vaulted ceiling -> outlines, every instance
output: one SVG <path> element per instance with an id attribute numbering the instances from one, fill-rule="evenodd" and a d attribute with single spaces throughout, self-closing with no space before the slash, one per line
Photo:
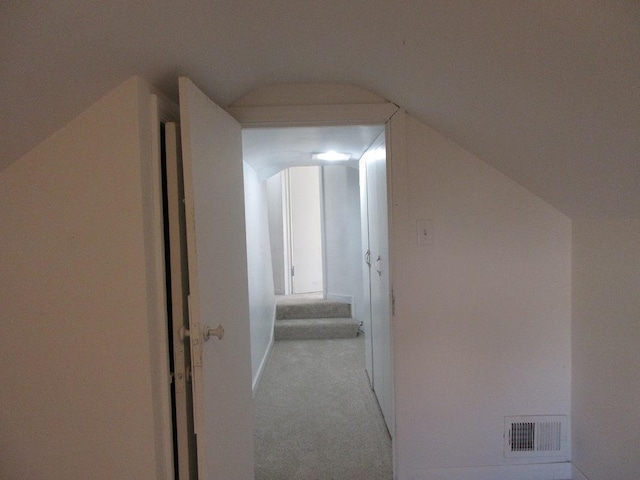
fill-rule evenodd
<path id="1" fill-rule="evenodd" d="M 223 107 L 254 88 L 277 83 L 324 82 L 352 84 L 384 96 L 575 219 L 585 216 L 640 217 L 640 1 L 541 1 L 315 0 L 311 2 L 288 0 L 136 1 L 88 2 L 84 0 L 42 2 L 6 0 L 0 3 L 0 70 L 2 101 L 0 120 L 0 168 L 4 168 L 132 74 L 141 74 L 173 99 L 177 94 L 177 76 L 186 75 Z"/>

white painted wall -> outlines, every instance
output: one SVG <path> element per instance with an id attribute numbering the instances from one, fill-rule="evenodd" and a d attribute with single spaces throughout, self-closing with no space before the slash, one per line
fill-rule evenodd
<path id="1" fill-rule="evenodd" d="M 393 157 L 392 181 L 394 191 L 393 226 L 394 287 L 396 303 L 394 355 L 397 479 L 502 478 L 501 471 L 513 478 L 559 478 L 545 475 L 567 472 L 567 464 L 533 471 L 531 467 L 506 465 L 536 463 L 534 459 L 504 459 L 503 454 L 503 419 L 505 415 L 570 414 L 571 238 L 571 221 L 534 195 L 428 127 L 407 115 L 406 128 L 406 161 Z M 430 219 L 433 223 L 433 243 L 426 246 L 417 246 L 416 219 Z M 491 471 L 480 467 L 492 465 Z"/>
<path id="2" fill-rule="evenodd" d="M 250 315 L 252 368 L 253 383 L 255 388 L 273 338 L 273 330 L 275 315 L 275 302 L 267 208 L 267 187 L 266 182 L 260 182 L 254 169 L 244 161 L 245 213 L 246 217 L 247 257 Z"/>
<path id="3" fill-rule="evenodd" d="M 0 477 L 9 479 L 126 478 L 159 478 L 161 460 L 157 444 L 157 406 L 153 395 L 160 357 L 153 347 L 159 328 L 151 313 L 154 294 L 150 290 L 147 212 L 150 199 L 144 142 L 146 86 L 134 79 L 115 90 L 0 174 L 0 320 L 0 370 L 4 378 L 0 394 Z M 407 159 L 394 159 L 392 175 L 396 309 L 394 325 L 397 478 L 497 478 L 506 472 L 520 479 L 524 466 L 506 466 L 502 454 L 502 415 L 536 413 L 570 413 L 571 227 L 569 220 L 544 202 L 423 124 L 407 116 Z M 638 470 L 636 450 L 624 450 L 637 445 L 638 399 L 638 260 L 640 226 L 637 220 L 573 222 L 573 461 L 590 480 L 633 477 Z M 433 245 L 416 246 L 415 219 L 433 220 Z"/>
<path id="4" fill-rule="evenodd" d="M 156 386 L 159 371 L 166 362 L 166 349 L 158 341 L 167 320 L 152 310 L 159 291 L 153 292 L 151 241 L 157 238 L 149 221 L 153 190 L 149 173 L 151 149 L 150 94 L 147 86 L 135 77 L 113 91 L 0 174 L 0 272 L 0 370 L 2 374 L 0 401 L 0 479 L 137 478 L 162 478 L 163 465 Z"/>
<path id="5" fill-rule="evenodd" d="M 274 290 L 277 295 L 285 295 L 285 281 L 284 234 L 283 203 L 282 172 L 281 172 L 267 179 L 267 201 L 269 232 L 273 273 Z"/>
<path id="6" fill-rule="evenodd" d="M 357 169 L 345 166 L 323 166 L 322 170 L 323 174 L 323 226 L 324 230 L 325 276 L 326 294 L 328 298 L 354 297 L 355 306 L 363 301 L 362 282 L 360 217 L 359 192 L 359 173 Z"/>
<path id="7" fill-rule="evenodd" d="M 593 219 L 573 221 L 573 287 L 572 360 L 573 462 L 587 480 L 636 480 L 640 472 L 640 402 L 640 220 Z"/>

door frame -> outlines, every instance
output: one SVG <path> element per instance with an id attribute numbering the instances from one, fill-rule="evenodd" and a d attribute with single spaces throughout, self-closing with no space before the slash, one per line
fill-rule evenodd
<path id="1" fill-rule="evenodd" d="M 144 182 L 150 202 L 149 223 L 145 228 L 152 232 L 150 240 L 151 245 L 148 262 L 153 272 L 150 281 L 154 283 L 151 289 L 155 293 L 149 300 L 149 307 L 155 319 L 151 344 L 156 344 L 157 372 L 153 379 L 155 400 L 154 405 L 154 414 L 158 421 L 156 432 L 156 441 L 158 454 L 158 474 L 169 480 L 176 478 L 174 451 L 177 447 L 174 442 L 173 407 L 172 389 L 173 377 L 170 367 L 169 346 L 170 341 L 167 305 L 167 296 L 171 294 L 166 289 L 166 256 L 164 230 L 164 220 L 162 163 L 161 128 L 164 123 L 177 122 L 179 118 L 179 108 L 177 104 L 157 92 L 152 91 L 149 98 L 150 160 L 146 173 L 150 181 Z"/>
<path id="2" fill-rule="evenodd" d="M 386 163 L 388 232 L 389 250 L 390 315 L 391 381 L 392 387 L 391 400 L 393 416 L 392 451 L 394 479 L 396 474 L 397 452 L 395 413 L 394 359 L 396 354 L 395 341 L 395 331 L 397 320 L 396 300 L 398 296 L 395 288 L 398 268 L 405 260 L 407 249 L 398 248 L 403 241 L 402 226 L 408 224 L 406 208 L 407 203 L 406 112 L 397 105 L 386 101 L 366 91 L 342 85 L 281 85 L 251 93 L 225 110 L 239 122 L 243 128 L 267 128 L 308 126 L 375 125 L 385 125 L 387 157 Z M 282 104 L 289 93 L 292 104 Z M 348 98 L 355 103 L 342 103 Z"/>
<path id="3" fill-rule="evenodd" d="M 391 372 L 394 377 L 394 360 L 396 353 L 394 331 L 399 319 L 399 306 L 396 300 L 403 295 L 397 288 L 400 266 L 410 260 L 407 239 L 413 237 L 403 233 L 404 225 L 408 225 L 407 199 L 406 112 L 398 106 L 370 93 L 353 87 L 335 85 L 293 85 L 293 105 L 272 104 L 256 102 L 254 97 L 249 104 L 236 103 L 225 110 L 245 128 L 264 127 L 366 125 L 385 125 L 387 152 L 387 196 L 390 288 L 392 311 L 390 319 L 391 343 Z M 158 438 L 164 458 L 162 469 L 166 478 L 173 478 L 173 447 L 171 413 L 170 375 L 168 361 L 168 340 L 164 264 L 165 260 L 162 205 L 159 126 L 161 122 L 179 121 L 177 104 L 159 95 L 151 94 L 151 125 L 152 163 L 150 167 L 152 207 L 151 229 L 155 231 L 152 261 L 155 265 L 157 298 L 152 300 L 158 312 L 158 337 L 164 333 L 164 344 L 158 344 L 167 354 L 166 361 L 160 367 L 158 412 L 163 419 Z M 392 440 L 393 469 L 395 477 L 397 462 L 397 446 L 395 431 Z M 281 94 L 286 95 L 291 86 L 279 86 Z M 318 89 L 327 91 L 327 98 L 318 98 Z M 395 388 L 392 394 L 392 408 L 395 417 Z M 342 103 L 347 98 L 354 103 Z"/>

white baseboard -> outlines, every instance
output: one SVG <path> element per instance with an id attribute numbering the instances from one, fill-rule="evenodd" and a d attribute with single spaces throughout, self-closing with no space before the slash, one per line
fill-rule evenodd
<path id="1" fill-rule="evenodd" d="M 574 465 L 572 465 L 572 480 L 590 480 Z"/>
<path id="2" fill-rule="evenodd" d="M 572 466 L 570 462 L 562 462 L 563 463 L 515 465 L 493 466 L 467 467 L 423 470 L 415 472 L 405 480 L 525 480 L 571 480 L 572 470 Z"/>
<path id="3" fill-rule="evenodd" d="M 268 345 L 257 372 L 255 377 L 252 383 L 252 395 L 255 396 L 256 389 L 259 383 L 265 367 L 271 353 L 274 342 L 274 329 L 276 314 L 276 305 L 274 301 L 274 306 L 273 310 L 272 319 L 271 334 Z"/>
<path id="4" fill-rule="evenodd" d="M 255 396 L 256 389 L 261 379 L 262 374 L 264 370 L 264 368 L 271 353 L 274 341 L 273 333 L 272 333 L 269 344 L 267 348 L 255 378 L 254 378 L 252 386 L 252 395 Z"/>

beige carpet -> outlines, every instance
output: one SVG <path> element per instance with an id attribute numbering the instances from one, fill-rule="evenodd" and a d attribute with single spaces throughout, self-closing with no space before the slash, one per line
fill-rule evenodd
<path id="1" fill-rule="evenodd" d="M 290 296 L 277 296 L 276 319 L 274 329 L 274 340 L 300 340 L 351 338 L 358 336 L 359 322 L 352 317 L 351 307 L 350 303 L 330 301 L 323 299 L 317 295 L 294 295 Z"/>
<path id="2" fill-rule="evenodd" d="M 371 480 L 392 480 L 390 439 L 364 371 L 364 342 L 362 336 L 350 339 L 318 340 L 296 340 L 276 342 L 257 390 L 255 401 L 256 411 L 255 448 L 256 480 L 330 480 L 366 479 Z"/>

